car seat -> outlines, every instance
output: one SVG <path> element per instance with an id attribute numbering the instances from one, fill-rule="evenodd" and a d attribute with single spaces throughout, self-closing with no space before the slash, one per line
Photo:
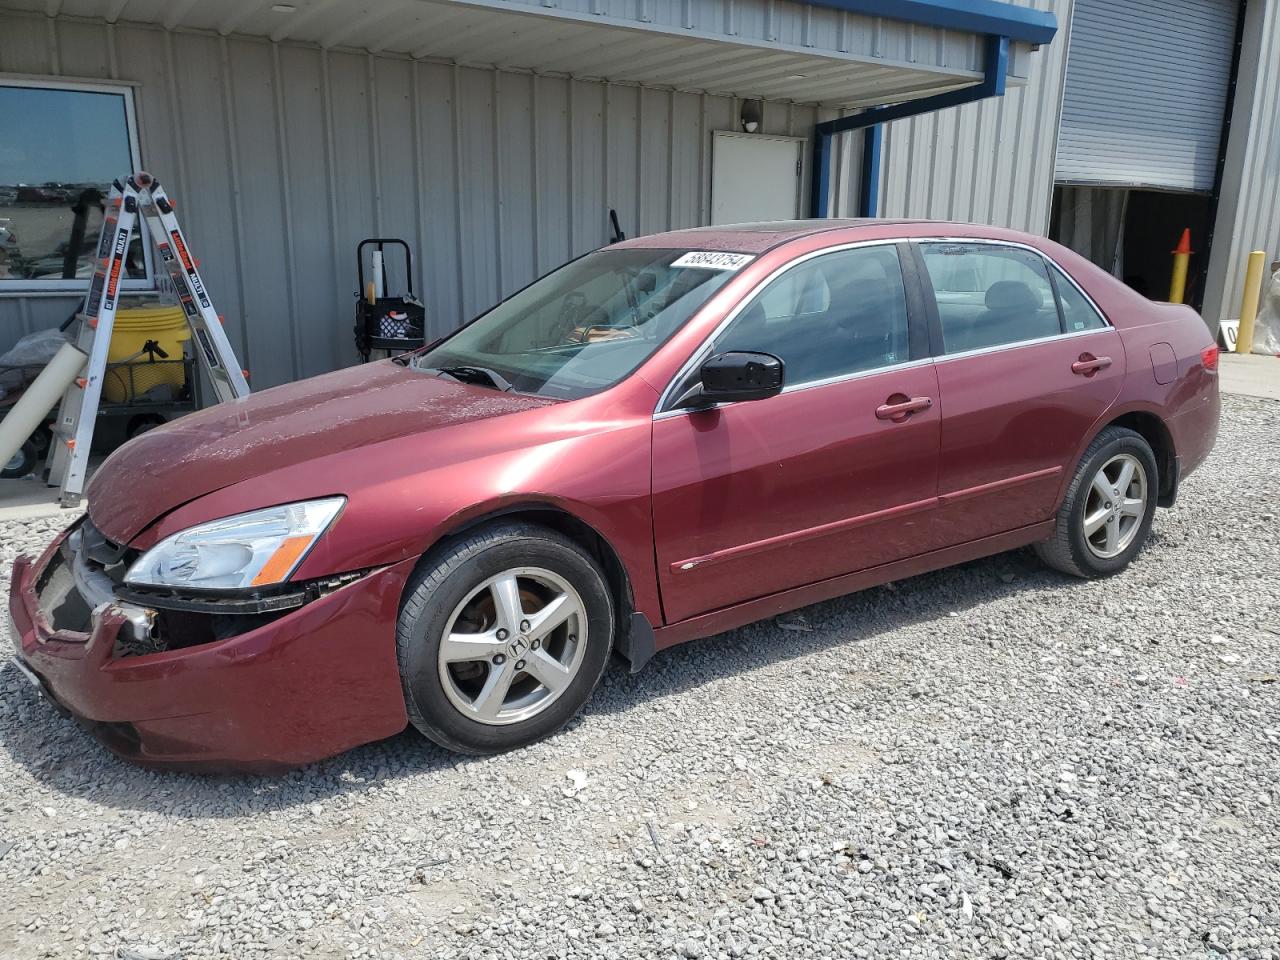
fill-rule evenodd
<path id="1" fill-rule="evenodd" d="M 984 297 L 986 309 L 966 324 L 959 325 L 959 330 L 948 331 L 946 346 L 949 352 L 965 351 L 1052 335 L 1060 331 L 1056 311 L 1045 310 L 1042 298 L 1028 283 L 1017 280 L 999 280 L 989 287 Z"/>

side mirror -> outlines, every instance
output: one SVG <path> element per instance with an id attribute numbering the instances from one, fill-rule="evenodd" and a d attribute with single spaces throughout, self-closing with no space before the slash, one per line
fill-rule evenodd
<path id="1" fill-rule="evenodd" d="M 678 400 L 677 407 L 702 406 L 717 403 L 766 399 L 781 393 L 784 380 L 784 363 L 779 357 L 764 353 L 734 351 L 713 356 L 704 362 L 699 370 L 700 380 Z"/>

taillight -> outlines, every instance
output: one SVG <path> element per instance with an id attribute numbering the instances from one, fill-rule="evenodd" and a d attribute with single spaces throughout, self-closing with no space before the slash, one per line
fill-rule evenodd
<path id="1" fill-rule="evenodd" d="M 1200 354 L 1203 367 L 1209 371 L 1217 371 L 1219 363 L 1219 347 L 1215 344 L 1203 349 Z"/>

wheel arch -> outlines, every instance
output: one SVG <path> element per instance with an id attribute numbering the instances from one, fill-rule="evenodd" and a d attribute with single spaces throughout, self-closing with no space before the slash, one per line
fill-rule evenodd
<path id="1" fill-rule="evenodd" d="M 454 517 L 445 523 L 436 539 L 423 551 L 419 564 L 426 563 L 431 556 L 458 539 L 479 528 L 502 520 L 522 520 L 555 530 L 591 555 L 601 566 L 616 609 L 615 649 L 631 662 L 632 672 L 637 671 L 654 654 L 656 643 L 652 625 L 644 614 L 637 611 L 632 577 L 616 547 L 593 525 L 562 504 L 554 501 L 530 499 L 500 504 L 490 504 Z"/>
<path id="2" fill-rule="evenodd" d="M 1156 410 L 1142 405 L 1123 410 L 1112 410 L 1096 424 L 1095 428 L 1085 440 L 1081 450 L 1085 450 L 1104 429 L 1113 426 L 1128 428 L 1142 436 L 1151 447 L 1156 459 L 1159 477 L 1158 498 L 1157 503 L 1161 506 L 1171 506 L 1176 496 L 1178 481 L 1177 452 L 1172 434 L 1164 420 Z"/>

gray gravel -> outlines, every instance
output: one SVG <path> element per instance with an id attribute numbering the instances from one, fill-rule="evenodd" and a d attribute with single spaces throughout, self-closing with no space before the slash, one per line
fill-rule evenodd
<path id="1" fill-rule="evenodd" d="M 0 670 L 0 956 L 238 957 L 1168 957 L 1280 958 L 1280 404 L 1227 398 L 1223 433 L 1212 461 L 1186 483 L 1178 508 L 1160 513 L 1148 550 L 1124 576 L 1095 584 L 1046 573 L 1025 550 L 874 590 L 662 654 L 637 678 L 612 668 L 587 713 L 560 737 L 518 753 L 484 760 L 458 759 L 407 733 L 282 778 L 219 779 L 139 771 L 116 760 L 31 695 L 10 666 Z M 21 546 L 49 538 L 51 522 L 2 526 L 4 569 Z"/>

